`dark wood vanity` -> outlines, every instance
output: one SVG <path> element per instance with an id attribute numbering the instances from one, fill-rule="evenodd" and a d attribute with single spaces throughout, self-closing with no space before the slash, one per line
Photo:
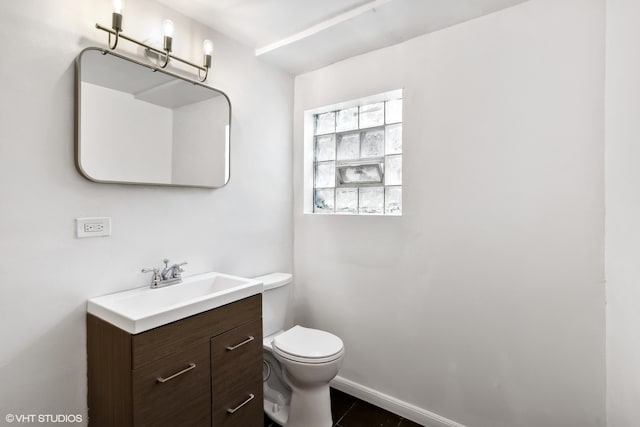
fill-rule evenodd
<path id="1" fill-rule="evenodd" d="M 89 426 L 94 427 L 253 427 L 263 426 L 262 337 L 262 295 L 258 294 L 157 328 L 133 335 L 91 314 L 87 314 L 88 390 Z"/>

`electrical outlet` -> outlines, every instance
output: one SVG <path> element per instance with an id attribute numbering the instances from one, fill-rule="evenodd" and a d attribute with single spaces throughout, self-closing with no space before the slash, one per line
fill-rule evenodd
<path id="1" fill-rule="evenodd" d="M 104 223 L 100 222 L 96 222 L 98 223 L 85 223 L 84 226 L 84 232 L 87 233 L 92 233 L 101 232 L 105 230 L 105 228 Z"/>
<path id="2" fill-rule="evenodd" d="M 111 235 L 111 217 L 88 217 L 86 218 L 76 218 L 76 230 L 78 238 L 109 236 Z"/>

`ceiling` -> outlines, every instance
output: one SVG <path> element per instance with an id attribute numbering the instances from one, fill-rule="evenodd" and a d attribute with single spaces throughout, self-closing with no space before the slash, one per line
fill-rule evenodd
<path id="1" fill-rule="evenodd" d="M 162 3 L 201 22 L 254 49 L 258 57 L 293 74 L 301 74 L 362 53 L 388 46 L 521 3 L 527 0 L 157 0 Z"/>

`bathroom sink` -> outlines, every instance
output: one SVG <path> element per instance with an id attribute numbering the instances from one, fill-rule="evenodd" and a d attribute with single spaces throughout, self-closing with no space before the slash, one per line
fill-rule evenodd
<path id="1" fill-rule="evenodd" d="M 89 299 L 86 311 L 132 334 L 136 334 L 215 308 L 219 307 L 262 292 L 263 286 L 261 281 L 213 272 L 184 278 L 183 283 L 154 289 L 147 287 L 130 290 Z"/>

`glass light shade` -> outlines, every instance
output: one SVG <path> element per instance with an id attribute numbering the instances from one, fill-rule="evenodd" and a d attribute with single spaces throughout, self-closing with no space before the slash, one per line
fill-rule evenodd
<path id="1" fill-rule="evenodd" d="M 164 36 L 171 37 L 173 37 L 174 33 L 174 24 L 171 20 L 167 19 L 165 19 L 162 23 L 163 28 Z"/>
<path id="2" fill-rule="evenodd" d="M 207 55 L 211 55 L 213 51 L 214 47 L 214 45 L 212 41 L 207 39 L 207 40 L 204 41 L 203 46 L 204 53 Z"/>
<path id="3" fill-rule="evenodd" d="M 113 0 L 113 12 L 121 15 L 124 7 L 124 0 Z"/>

